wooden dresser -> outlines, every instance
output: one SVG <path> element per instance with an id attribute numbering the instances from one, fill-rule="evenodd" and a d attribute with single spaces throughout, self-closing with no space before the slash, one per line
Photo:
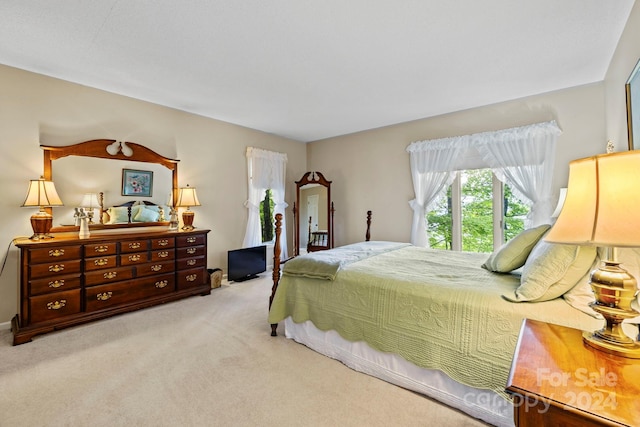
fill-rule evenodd
<path id="1" fill-rule="evenodd" d="M 189 231 L 151 231 L 128 233 L 92 234 L 88 239 L 79 239 L 77 233 L 61 233 L 52 239 L 37 241 L 26 239 L 17 239 L 13 242 L 20 250 L 20 291 L 19 312 L 11 322 L 15 345 L 29 342 L 36 335 L 195 295 L 208 295 L 212 291 L 207 270 L 207 230 L 194 229 Z"/>
<path id="2" fill-rule="evenodd" d="M 612 355 L 591 348 L 582 342 L 582 331 L 532 320 L 525 320 L 522 327 L 508 382 L 507 391 L 513 395 L 515 423 L 518 427 L 533 426 L 537 427 L 548 426 L 582 427 L 589 426 L 640 426 L 640 359 L 630 359 Z"/>

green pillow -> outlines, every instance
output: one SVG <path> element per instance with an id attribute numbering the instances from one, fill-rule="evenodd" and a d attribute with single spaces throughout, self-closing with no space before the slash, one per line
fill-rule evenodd
<path id="1" fill-rule="evenodd" d="M 523 268 L 520 286 L 515 290 L 513 295 L 502 295 L 506 299 L 513 302 L 536 301 L 547 301 L 561 296 L 573 288 L 591 268 L 596 257 L 597 251 L 596 247 L 559 244 L 551 243 L 540 240 L 532 250 Z"/>
<path id="2" fill-rule="evenodd" d="M 534 228 L 523 231 L 504 245 L 497 251 L 492 254 L 482 266 L 484 268 L 490 271 L 504 273 L 509 272 L 524 266 L 530 253 L 536 244 L 551 226 L 548 223 Z"/>
<path id="3" fill-rule="evenodd" d="M 141 206 L 138 211 L 133 220 L 133 221 L 138 222 L 156 222 L 159 217 L 158 211 Z"/>
<path id="4" fill-rule="evenodd" d="M 108 213 L 110 220 L 108 222 L 112 224 L 117 223 L 125 223 L 129 222 L 128 207 L 124 206 L 122 207 L 112 207 L 108 209 Z M 132 215 L 133 217 L 134 208 L 132 208 Z"/>

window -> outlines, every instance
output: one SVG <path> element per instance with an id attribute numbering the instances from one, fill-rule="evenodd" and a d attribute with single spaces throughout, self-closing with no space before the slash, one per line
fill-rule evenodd
<path id="1" fill-rule="evenodd" d="M 489 169 L 459 171 L 453 183 L 435 203 L 427 214 L 430 247 L 439 249 L 489 253 L 498 248 L 505 242 L 513 237 L 524 229 L 524 221 L 529 211 L 529 206 L 514 195 L 510 187 L 499 181 Z"/>
<path id="2" fill-rule="evenodd" d="M 272 197 L 272 189 L 266 189 L 260 203 L 260 217 L 262 241 L 264 243 L 273 242 L 275 237 L 274 232 L 274 224 L 273 220 L 275 203 Z"/>

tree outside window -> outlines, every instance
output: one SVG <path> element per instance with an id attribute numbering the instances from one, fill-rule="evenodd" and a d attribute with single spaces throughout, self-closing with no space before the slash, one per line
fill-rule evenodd
<path id="1" fill-rule="evenodd" d="M 274 241 L 274 210 L 275 204 L 272 197 L 272 190 L 270 189 L 265 190 L 263 201 L 260 202 L 260 216 L 262 235 L 262 243 Z"/>

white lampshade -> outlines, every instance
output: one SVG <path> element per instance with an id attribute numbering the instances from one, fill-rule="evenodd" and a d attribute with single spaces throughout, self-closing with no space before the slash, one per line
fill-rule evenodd
<path id="1" fill-rule="evenodd" d="M 96 193 L 86 193 L 83 197 L 80 206 L 83 207 L 87 208 L 92 209 L 99 206 L 99 202 Z"/>
<path id="2" fill-rule="evenodd" d="M 567 188 L 561 188 L 559 194 L 558 203 L 552 215 L 551 216 L 552 218 L 556 218 L 559 216 L 564 204 L 566 198 Z"/>
<path id="3" fill-rule="evenodd" d="M 612 247 L 640 247 L 640 151 L 628 151 L 626 152 L 604 154 L 577 160 L 571 161 L 567 193 L 560 215 L 545 239 L 549 242 Z"/>
<path id="4" fill-rule="evenodd" d="M 179 189 L 178 199 L 176 207 L 182 207 L 201 206 L 197 196 L 196 189 L 187 185 L 187 186 Z"/>
<path id="5" fill-rule="evenodd" d="M 25 207 L 42 207 L 63 206 L 63 203 L 58 195 L 53 182 L 45 180 L 42 176 L 39 180 L 30 180 L 28 191 L 24 202 L 21 206 Z"/>

